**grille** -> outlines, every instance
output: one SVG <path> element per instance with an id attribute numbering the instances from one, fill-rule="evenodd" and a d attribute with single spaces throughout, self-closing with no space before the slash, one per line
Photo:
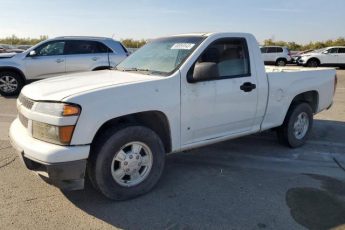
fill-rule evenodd
<path id="1" fill-rule="evenodd" d="M 29 109 L 31 109 L 33 107 L 34 101 L 33 101 L 30 99 L 26 97 L 21 94 L 20 93 L 18 100 L 19 98 L 20 103 L 25 107 Z"/>
<path id="2" fill-rule="evenodd" d="M 20 121 L 24 127 L 28 128 L 28 119 L 21 114 L 20 112 L 18 115 Z"/>

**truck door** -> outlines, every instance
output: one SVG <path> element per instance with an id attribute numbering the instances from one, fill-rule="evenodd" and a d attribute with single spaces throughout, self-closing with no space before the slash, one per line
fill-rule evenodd
<path id="1" fill-rule="evenodd" d="M 35 49 L 36 54 L 33 56 L 27 55 L 24 60 L 24 64 L 26 69 L 26 77 L 29 79 L 38 79 L 55 76 L 60 75 L 65 73 L 65 58 L 64 51 L 65 41 L 58 40 L 56 41 L 50 41 L 41 45 Z"/>
<path id="2" fill-rule="evenodd" d="M 252 129 L 256 113 L 258 94 L 256 88 L 257 80 L 254 65 L 250 59 L 247 42 L 245 38 L 227 38 L 218 40 L 208 46 L 188 72 L 187 76 L 182 76 L 181 89 L 181 139 L 182 145 L 185 145 L 215 138 L 229 136 L 247 132 Z M 217 63 L 219 78 L 215 79 L 203 79 L 202 81 L 190 83 L 188 80 L 193 73 L 195 64 L 205 62 Z"/>

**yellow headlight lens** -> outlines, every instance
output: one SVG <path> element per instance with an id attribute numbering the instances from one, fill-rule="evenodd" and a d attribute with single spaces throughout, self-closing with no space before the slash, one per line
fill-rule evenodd
<path id="1" fill-rule="evenodd" d="M 65 104 L 63 108 L 63 112 L 62 115 L 65 116 L 70 116 L 79 115 L 80 113 L 80 107 L 75 105 Z"/>
<path id="2" fill-rule="evenodd" d="M 60 141 L 62 144 L 66 144 L 66 145 L 70 144 L 72 137 L 75 126 L 63 126 L 59 127 L 59 135 Z"/>
<path id="3" fill-rule="evenodd" d="M 69 145 L 71 141 L 73 133 L 75 127 L 74 125 L 70 126 L 56 126 L 48 124 L 35 121 L 33 121 L 32 126 L 32 134 L 34 138 L 51 143 L 62 145 Z"/>

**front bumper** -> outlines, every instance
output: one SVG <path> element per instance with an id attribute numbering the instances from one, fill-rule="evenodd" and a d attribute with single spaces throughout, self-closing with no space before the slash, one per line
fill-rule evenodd
<path id="1" fill-rule="evenodd" d="M 83 189 L 84 185 L 84 181 L 87 159 L 90 149 L 90 145 L 82 146 L 61 146 L 45 142 L 32 138 L 22 124 L 21 124 L 17 118 L 11 125 L 9 135 L 12 146 L 16 149 L 23 162 L 29 170 L 36 172 L 43 180 L 64 190 L 72 190 Z"/>
<path id="2" fill-rule="evenodd" d="M 301 65 L 305 65 L 307 62 L 307 60 L 301 58 L 299 59 L 297 64 Z"/>

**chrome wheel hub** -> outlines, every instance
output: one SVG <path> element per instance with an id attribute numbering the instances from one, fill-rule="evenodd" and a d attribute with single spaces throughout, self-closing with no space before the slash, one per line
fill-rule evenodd
<path id="1" fill-rule="evenodd" d="M 115 155 L 112 161 L 111 168 L 111 173 L 114 180 L 120 185 L 128 187 L 136 185 L 140 183 L 145 180 L 149 173 L 151 169 L 153 161 L 152 160 L 152 153 L 149 147 L 145 144 L 141 142 L 132 142 L 123 146 Z"/>
<path id="2" fill-rule="evenodd" d="M 297 139 L 303 139 L 306 134 L 308 130 L 309 126 L 309 118 L 307 114 L 308 113 L 303 112 L 298 115 L 293 127 L 294 129 L 294 134 Z"/>
<path id="3" fill-rule="evenodd" d="M 18 87 L 18 83 L 16 79 L 14 77 L 5 75 L 5 76 L 0 77 L 0 87 L 1 91 L 8 93 L 14 92 L 17 88 Z"/>

